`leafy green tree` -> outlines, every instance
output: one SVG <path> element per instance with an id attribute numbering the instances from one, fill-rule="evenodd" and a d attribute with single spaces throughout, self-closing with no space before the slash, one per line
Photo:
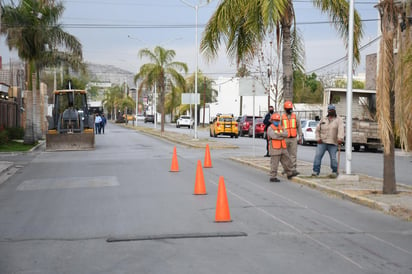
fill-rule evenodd
<path id="1" fill-rule="evenodd" d="M 140 58 L 148 58 L 150 62 L 141 66 L 139 71 L 134 78 L 135 83 L 139 82 L 139 90 L 141 90 L 145 87 L 149 87 L 156 86 L 157 92 L 159 93 L 160 97 L 161 127 L 161 132 L 164 132 L 166 83 L 168 82 L 177 87 L 184 87 L 186 82 L 184 77 L 181 74 L 181 72 L 187 73 L 188 69 L 187 65 L 181 62 L 173 61 L 176 54 L 174 50 L 168 50 L 157 45 L 152 52 L 148 48 L 140 50 L 138 54 Z"/>
<path id="2" fill-rule="evenodd" d="M 353 89 L 364 89 L 365 87 L 365 83 L 362 81 L 356 80 L 352 80 L 352 85 Z M 343 79 L 340 79 L 335 81 L 335 87 L 340 88 L 346 88 L 347 86 L 347 81 Z"/>
<path id="3" fill-rule="evenodd" d="M 311 75 L 307 75 L 300 71 L 294 71 L 294 81 L 293 79 L 294 86 L 293 91 L 294 89 L 294 103 L 314 103 L 321 104 L 323 100 L 323 87 L 321 83 L 317 78 L 317 74 L 313 73 Z"/>
<path id="4" fill-rule="evenodd" d="M 87 90 L 89 96 L 91 100 L 92 100 L 96 99 L 99 94 L 99 88 L 95 86 L 91 86 L 93 87 L 89 87 Z"/>
<path id="5" fill-rule="evenodd" d="M 204 54 L 210 58 L 216 57 L 222 40 L 226 43 L 226 50 L 229 57 L 236 59 L 237 65 L 243 60 L 250 59 L 258 54 L 256 50 L 257 46 L 266 38 L 269 33 L 276 31 L 277 35 L 277 40 L 281 48 L 283 72 L 283 79 L 282 77 L 284 99 L 288 99 L 293 100 L 293 46 L 294 40 L 297 36 L 295 32 L 296 28 L 291 27 L 296 24 L 294 9 L 292 0 L 227 0 L 221 1 L 217 9 L 208 22 L 202 37 L 201 48 Z M 345 41 L 347 41 L 349 16 L 349 3 L 345 0 L 338 0 L 334 1 L 326 0 L 312 0 L 313 4 L 323 12 L 328 14 L 331 19 L 333 24 Z M 362 34 L 360 17 L 355 12 L 354 43 L 354 51 L 357 62 L 359 60 L 359 44 Z"/>
<path id="6" fill-rule="evenodd" d="M 179 87 L 171 86 L 171 91 L 166 95 L 165 110 L 168 114 L 169 112 L 173 121 L 176 115 L 175 114 L 177 110 L 181 105 L 181 96 L 184 91 L 181 87 Z"/>
<path id="7" fill-rule="evenodd" d="M 56 89 L 66 89 L 68 84 L 69 79 L 71 82 L 71 89 L 86 89 L 87 85 L 90 81 L 88 75 L 83 73 L 77 76 L 65 75 L 62 81 L 56 81 Z M 55 78 L 54 72 L 49 70 L 43 70 L 41 74 L 41 81 L 47 85 L 47 90 L 49 98 L 49 103 L 53 103 L 53 98 L 52 94 L 54 90 L 54 86 Z M 88 92 L 89 98 L 94 98 L 98 91 L 98 88 L 92 87 L 87 90 Z"/>
<path id="8" fill-rule="evenodd" d="M 122 105 L 122 101 L 125 95 L 124 92 L 124 88 L 118 85 L 117 85 L 107 89 L 104 93 L 104 98 L 102 102 L 104 107 L 110 115 L 111 119 L 116 119 L 117 112 L 121 109 Z"/>
<path id="9" fill-rule="evenodd" d="M 2 6 L 1 23 L 1 34 L 6 36 L 6 42 L 10 50 L 15 49 L 19 57 L 26 62 L 26 74 L 29 91 L 33 90 L 32 94 L 26 96 L 33 101 L 26 101 L 26 128 L 24 142 L 28 144 L 35 144 L 40 123 L 40 118 L 36 113 L 38 108 L 36 99 L 39 95 L 39 86 L 40 72 L 42 68 L 64 62 L 72 65 L 77 68 L 81 65 L 82 55 L 81 45 L 75 37 L 63 31 L 62 27 L 57 23 L 63 12 L 64 8 L 62 4 L 48 1 L 28 0 L 23 0 L 16 3 L 13 1 L 6 5 Z M 33 88 L 32 73 L 36 74 L 36 84 Z M 66 52 L 60 52 L 55 49 L 62 48 Z"/>
<path id="10" fill-rule="evenodd" d="M 198 79 L 197 81 L 198 87 L 198 91 L 200 98 L 200 105 L 203 106 L 203 110 L 205 108 L 205 104 L 208 103 L 216 102 L 217 93 L 218 93 L 216 89 L 213 89 L 212 84 L 213 86 L 214 82 L 212 79 L 206 77 L 203 73 L 199 71 L 197 75 L 198 75 Z M 195 74 L 193 74 L 187 78 L 186 81 L 187 82 L 186 86 L 186 90 L 190 91 L 194 91 L 195 79 Z M 183 113 L 187 111 L 190 107 L 190 105 L 182 105 L 179 109 L 180 113 Z M 199 112 L 197 116 L 198 117 L 200 117 Z M 197 110 L 200 111 L 200 108 Z"/>
<path id="11" fill-rule="evenodd" d="M 11 4 L 3 6 L 1 21 L 2 25 L 1 34 L 6 35 L 6 42 L 10 49 L 16 49 L 19 57 L 28 63 L 28 70 L 25 74 L 31 78 L 31 71 L 36 72 L 39 78 L 40 70 L 47 66 L 56 65 L 64 63 L 78 69 L 82 67 L 82 51 L 80 42 L 72 35 L 64 31 L 58 21 L 64 10 L 63 4 L 48 1 L 30 0 L 22 0 L 16 5 L 12 0 Z M 59 48 L 65 48 L 64 52 L 55 50 Z M 31 85 L 31 80 L 28 84 Z"/>

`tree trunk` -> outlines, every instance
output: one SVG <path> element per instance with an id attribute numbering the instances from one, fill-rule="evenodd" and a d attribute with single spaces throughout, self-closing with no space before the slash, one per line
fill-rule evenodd
<path id="1" fill-rule="evenodd" d="M 29 62 L 27 62 L 26 65 L 26 81 L 29 85 L 28 89 L 25 92 L 25 97 L 24 101 L 26 114 L 24 115 L 26 116 L 25 127 L 24 144 L 32 145 L 36 143 L 35 136 L 33 117 L 33 93 L 32 88 L 33 86 L 31 81 L 32 81 L 31 67 Z"/>
<path id="2" fill-rule="evenodd" d="M 282 55 L 283 75 L 282 79 L 283 87 L 283 95 L 284 100 L 289 100 L 293 101 L 293 75 L 292 56 L 291 33 L 291 22 L 293 18 L 292 15 L 292 11 L 289 11 L 290 15 L 285 18 L 281 23 L 282 27 L 282 34 L 283 38 L 282 43 Z"/>
<path id="3" fill-rule="evenodd" d="M 378 6 L 382 23 L 381 22 L 382 37 L 379 55 L 379 61 L 377 83 L 377 110 L 378 108 L 377 116 L 380 129 L 380 134 L 384 148 L 384 157 L 383 194 L 396 194 L 396 188 L 395 170 L 394 147 L 395 134 L 394 121 L 395 96 L 394 92 L 395 84 L 394 45 L 394 39 L 397 34 L 397 24 L 398 12 L 392 0 L 381 1 Z"/>
<path id="4" fill-rule="evenodd" d="M 26 115 L 25 125 L 24 144 L 33 145 L 35 142 L 34 138 L 33 123 L 33 100 L 32 91 L 28 90 L 26 90 L 24 95 L 25 99 L 25 117 Z"/>
<path id="5" fill-rule="evenodd" d="M 39 96 L 39 91 L 37 87 L 35 74 L 34 76 L 33 74 L 32 81 L 32 105 L 33 103 L 32 110 L 32 118 L 33 128 L 34 138 L 36 142 L 38 140 L 39 130 L 40 125 L 39 124 Z"/>
<path id="6" fill-rule="evenodd" d="M 163 76 L 160 82 L 161 83 L 160 88 L 160 103 L 161 121 L 161 130 L 162 134 L 164 131 L 165 113 L 165 83 L 164 78 Z"/>
<path id="7" fill-rule="evenodd" d="M 395 141 L 394 134 L 389 135 L 390 142 L 388 152 L 384 154 L 384 172 L 383 177 L 384 181 L 383 188 L 383 194 L 395 194 L 397 191 L 396 187 L 395 164 L 395 155 L 394 151 Z M 395 122 L 395 109 L 394 105 L 395 99 L 395 94 L 394 90 L 391 90 L 389 95 L 390 97 L 390 121 L 393 129 Z"/>

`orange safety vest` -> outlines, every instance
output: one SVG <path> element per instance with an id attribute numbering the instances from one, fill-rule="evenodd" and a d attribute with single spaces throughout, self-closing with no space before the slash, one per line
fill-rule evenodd
<path id="1" fill-rule="evenodd" d="M 293 112 L 291 115 L 291 119 L 289 121 L 287 114 L 284 114 L 282 115 L 282 119 L 284 127 L 288 132 L 288 138 L 291 137 L 296 137 L 297 135 L 297 123 L 296 116 Z"/>
<path id="2" fill-rule="evenodd" d="M 272 148 L 277 149 L 286 148 L 286 143 L 284 139 L 282 140 L 280 140 L 272 139 Z M 272 124 L 271 123 L 271 128 L 277 133 L 282 133 L 283 131 L 280 125 L 280 123 L 278 127 L 277 127 Z"/>

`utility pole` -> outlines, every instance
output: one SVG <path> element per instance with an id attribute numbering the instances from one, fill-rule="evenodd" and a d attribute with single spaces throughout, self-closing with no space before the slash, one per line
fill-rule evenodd
<path id="1" fill-rule="evenodd" d="M 198 78 L 197 80 L 198 68 L 198 19 L 198 9 L 203 6 L 207 5 L 207 3 L 202 5 L 201 2 L 203 1 L 199 0 L 199 4 L 193 5 L 189 3 L 185 0 L 180 0 L 186 5 L 195 9 L 196 18 L 195 19 L 196 23 L 195 46 L 196 64 L 195 73 L 195 114 L 194 133 L 194 139 L 198 139 L 197 132 L 197 104 L 200 102 L 197 102 L 198 86 L 197 87 Z"/>
<path id="2" fill-rule="evenodd" d="M 204 86 L 203 101 L 203 127 L 205 127 L 205 109 L 206 93 L 206 77 L 204 77 Z"/>
<path id="3" fill-rule="evenodd" d="M 350 0 L 349 13 L 349 26 L 348 33 L 349 31 L 348 44 L 348 72 L 347 70 L 348 76 L 347 83 L 346 116 L 346 140 L 345 144 L 346 166 L 346 174 L 349 175 L 351 174 L 352 152 L 352 103 L 351 105 L 352 99 L 352 89 L 353 67 L 353 43 L 354 37 L 353 33 L 354 25 L 354 0 Z"/>

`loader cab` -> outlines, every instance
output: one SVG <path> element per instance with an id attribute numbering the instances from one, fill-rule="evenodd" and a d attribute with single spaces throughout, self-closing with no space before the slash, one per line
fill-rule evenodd
<path id="1" fill-rule="evenodd" d="M 54 98 L 54 105 L 52 117 L 48 117 L 49 129 L 46 135 L 46 151 L 87 150 L 94 149 L 95 140 L 94 133 L 94 120 L 91 114 L 89 116 L 87 101 L 87 94 L 86 90 L 76 90 L 69 89 L 65 90 L 57 90 L 53 92 Z"/>
<path id="2" fill-rule="evenodd" d="M 59 121 L 59 117 L 66 111 L 70 109 L 77 112 L 83 122 L 83 126 L 86 128 L 93 128 L 93 124 L 92 117 L 90 117 L 88 110 L 87 102 L 87 98 L 86 91 L 82 90 L 58 90 L 54 92 L 54 106 L 53 115 L 54 125 L 57 126 Z"/>

